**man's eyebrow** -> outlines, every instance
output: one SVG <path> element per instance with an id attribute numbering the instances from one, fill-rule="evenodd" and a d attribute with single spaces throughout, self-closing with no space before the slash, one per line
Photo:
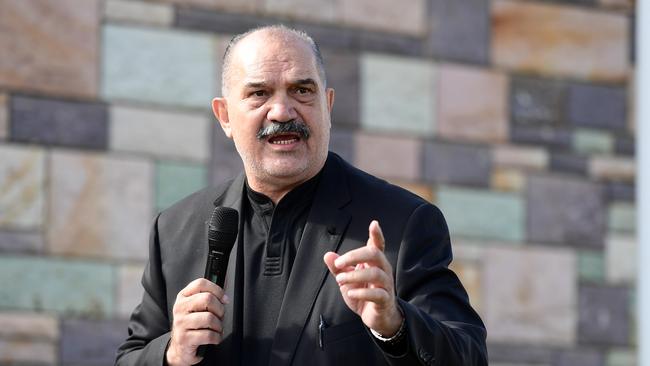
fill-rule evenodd
<path id="1" fill-rule="evenodd" d="M 262 88 L 266 86 L 266 83 L 262 82 L 249 82 L 244 84 L 245 88 Z"/>
<path id="2" fill-rule="evenodd" d="M 303 79 L 299 79 L 294 81 L 294 84 L 299 85 L 308 85 L 317 86 L 317 84 L 315 80 L 311 78 L 307 78 Z"/>

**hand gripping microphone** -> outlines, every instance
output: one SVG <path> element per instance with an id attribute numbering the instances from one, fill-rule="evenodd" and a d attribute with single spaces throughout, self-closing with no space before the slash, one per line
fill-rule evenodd
<path id="1" fill-rule="evenodd" d="M 211 216 L 208 226 L 208 256 L 204 278 L 209 280 L 214 283 L 223 288 L 230 254 L 235 242 L 238 232 L 239 215 L 237 210 L 227 207 L 216 207 Z M 200 345 L 197 350 L 197 356 L 203 357 L 206 351 L 207 345 Z"/>

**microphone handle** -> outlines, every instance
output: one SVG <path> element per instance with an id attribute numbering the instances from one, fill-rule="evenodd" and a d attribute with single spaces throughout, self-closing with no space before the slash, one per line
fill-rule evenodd
<path id="1" fill-rule="evenodd" d="M 225 280 L 225 275 L 229 253 L 225 253 L 216 249 L 211 248 L 208 257 L 204 278 L 209 280 L 214 283 L 223 288 Z M 204 357 L 209 345 L 200 345 L 197 349 L 196 355 L 200 357 Z"/>

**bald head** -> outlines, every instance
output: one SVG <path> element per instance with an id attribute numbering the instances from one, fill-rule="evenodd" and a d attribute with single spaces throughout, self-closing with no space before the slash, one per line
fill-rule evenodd
<path id="1" fill-rule="evenodd" d="M 305 32 L 281 25 L 271 25 L 252 29 L 246 32 L 233 37 L 227 46 L 223 57 L 222 74 L 222 92 L 223 96 L 227 96 L 231 81 L 233 66 L 234 56 L 239 45 L 252 38 L 257 38 L 268 37 L 268 39 L 273 39 L 289 45 L 293 44 L 298 46 L 301 42 L 310 49 L 313 55 L 313 60 L 317 68 L 319 76 L 324 87 L 326 86 L 326 78 L 323 60 L 319 47 L 313 39 Z"/>

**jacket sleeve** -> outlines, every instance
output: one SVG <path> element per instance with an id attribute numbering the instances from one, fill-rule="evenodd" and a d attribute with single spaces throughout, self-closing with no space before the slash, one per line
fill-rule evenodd
<path id="1" fill-rule="evenodd" d="M 398 301 L 404 313 L 408 338 L 408 350 L 405 355 L 396 358 L 384 353 L 386 359 L 390 365 L 487 365 L 486 330 L 479 316 L 470 306 L 468 296 L 459 279 L 448 267 L 452 259 L 450 239 L 447 225 L 441 211 L 429 203 L 420 206 L 414 210 L 406 226 L 400 247 L 395 270 L 395 282 Z"/>
<path id="2" fill-rule="evenodd" d="M 149 260 L 145 268 L 142 279 L 142 284 L 144 288 L 144 294 L 141 302 L 132 313 L 129 323 L 127 340 L 118 348 L 115 365 L 124 366 L 130 365 L 147 366 L 152 365 L 163 366 L 165 352 L 170 336 L 170 324 L 167 312 L 166 288 L 161 266 L 161 257 L 158 236 L 158 217 L 156 217 L 150 236 L 149 251 Z"/>

